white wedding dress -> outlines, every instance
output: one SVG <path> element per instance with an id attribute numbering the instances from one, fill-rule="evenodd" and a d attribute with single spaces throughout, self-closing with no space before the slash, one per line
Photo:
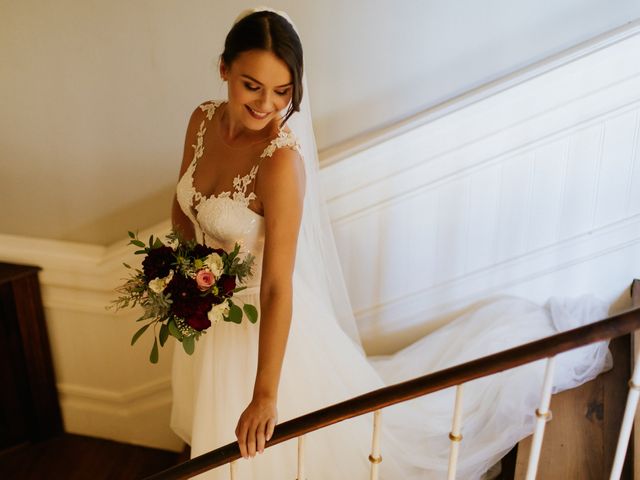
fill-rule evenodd
<path id="1" fill-rule="evenodd" d="M 294 273 L 292 322 L 278 390 L 278 423 L 376 389 L 454 365 L 603 318 L 607 313 L 606 305 L 589 296 L 570 301 L 553 299 L 544 307 L 516 297 L 501 297 L 487 302 L 391 356 L 366 358 L 331 316 L 331 310 L 317 300 L 310 288 Z M 259 323 L 252 324 L 245 319 L 240 325 L 226 322 L 214 323 L 196 344 L 195 353 L 189 357 L 177 343 L 173 363 L 173 401 L 171 428 L 190 445 L 192 458 L 237 440 L 234 433 L 239 416 L 251 400 L 257 362 Z M 465 387 L 462 434 L 457 479 L 478 479 L 516 443 L 533 431 L 535 409 L 539 401 L 544 365 L 541 361 L 467 383 Z M 246 206 L 255 194 L 248 193 L 260 165 L 277 148 L 297 148 L 294 136 L 282 130 L 248 174 L 235 178 L 233 191 L 205 198 L 193 187 L 193 171 L 204 150 L 203 138 L 220 102 L 206 102 L 200 107 L 206 114 L 197 139 L 193 161 L 177 184 L 177 198 L 182 209 L 194 224 L 197 239 L 205 244 L 231 249 L 237 240 L 256 257 L 257 270 L 248 288 L 235 297 L 259 308 L 259 282 L 264 240 L 264 218 Z M 451 388 L 382 410 L 382 424 L 380 478 L 384 480 L 446 479 L 453 405 L 455 390 Z M 308 480 L 352 480 L 369 478 L 372 417 L 370 413 L 306 435 L 306 471 Z M 296 478 L 297 441 L 293 440 L 269 448 L 249 460 L 238 459 L 238 480 L 292 480 Z M 557 356 L 554 389 L 558 391 L 590 380 L 611 364 L 606 343 L 601 343 Z M 193 478 L 228 480 L 229 466 L 220 467 Z"/>

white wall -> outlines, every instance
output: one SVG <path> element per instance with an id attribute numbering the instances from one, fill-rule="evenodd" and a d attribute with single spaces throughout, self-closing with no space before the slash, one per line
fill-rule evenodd
<path id="1" fill-rule="evenodd" d="M 516 294 L 542 304 L 551 296 L 572 296 L 591 292 L 612 305 L 611 314 L 629 306 L 628 285 L 638 275 L 640 259 L 640 63 L 631 61 L 640 55 L 640 21 L 602 41 L 591 43 L 487 89 L 478 89 L 443 110 L 429 112 L 412 124 L 403 124 L 352 149 L 337 151 L 321 170 L 338 247 L 357 320 L 369 354 L 393 352 L 451 318 L 454 312 L 495 294 Z M 120 262 L 136 263 L 123 237 L 107 247 L 0 234 L 0 260 L 41 265 L 44 301 L 65 425 L 68 431 L 180 450 L 180 442 L 168 427 L 170 400 L 170 349 L 162 351 L 159 365 L 148 364 L 149 335 L 132 349 L 128 343 L 136 329 L 134 312 L 116 315 L 104 309 L 126 272 Z M 166 219 L 140 235 L 164 234 L 170 223 Z"/>
<path id="2" fill-rule="evenodd" d="M 562 57 L 550 60 L 490 89 L 477 89 L 445 111 L 431 111 L 413 125 L 404 125 L 385 133 L 385 137 L 368 139 L 372 146 L 346 154 L 343 160 L 328 164 L 323 171 L 330 212 L 355 313 L 369 353 L 384 353 L 401 347 L 445 322 L 451 312 L 492 295 L 511 293 L 543 303 L 550 297 L 594 293 L 618 309 L 631 306 L 627 288 L 640 271 L 640 63 L 632 60 L 640 57 L 640 21 L 602 42 L 595 41 Z"/>
<path id="3" fill-rule="evenodd" d="M 185 2 L 168 1 L 0 0 L 0 204 L 0 233 L 109 245 L 130 229 L 149 227 L 167 217 L 179 166 L 186 121 L 191 110 L 204 99 L 224 96 L 214 66 L 227 30 L 240 9 L 255 2 L 196 0 Z M 633 0 L 567 0 L 551 2 L 493 0 L 481 2 L 464 0 L 454 2 L 357 0 L 320 2 L 283 0 L 270 2 L 273 7 L 287 10 L 299 27 L 304 42 L 318 142 L 322 149 L 404 118 L 458 94 L 640 16 L 640 3 Z"/>

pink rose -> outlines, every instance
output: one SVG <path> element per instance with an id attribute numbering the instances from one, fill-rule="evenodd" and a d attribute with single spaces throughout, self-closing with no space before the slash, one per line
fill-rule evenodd
<path id="1" fill-rule="evenodd" d="M 215 282 L 215 278 L 213 274 L 210 270 L 206 269 L 202 269 L 197 272 L 196 277 L 196 282 L 200 290 L 204 291 L 210 288 Z"/>

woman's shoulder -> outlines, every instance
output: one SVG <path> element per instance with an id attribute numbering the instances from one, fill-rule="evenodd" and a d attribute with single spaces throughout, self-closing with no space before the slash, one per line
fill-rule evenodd
<path id="1" fill-rule="evenodd" d="M 180 177 L 184 174 L 193 157 L 192 148 L 196 148 L 197 145 L 201 145 L 202 138 L 207 127 L 207 119 L 211 120 L 216 109 L 224 101 L 208 100 L 201 103 L 195 107 L 191 114 L 187 125 L 184 145 L 183 158 L 180 171 Z"/>
<path id="2" fill-rule="evenodd" d="M 269 143 L 260 156 L 261 164 L 260 170 L 263 176 L 269 177 L 272 181 L 264 182 L 276 185 L 282 185 L 293 178 L 301 179 L 304 186 L 305 170 L 302 156 L 301 147 L 297 139 L 291 130 L 286 126 L 278 129 L 276 136 Z"/>
<path id="3" fill-rule="evenodd" d="M 208 120 L 211 120 L 216 110 L 221 105 L 226 102 L 223 100 L 207 100 L 199 105 L 197 108 L 201 110 L 206 116 Z"/>
<path id="4" fill-rule="evenodd" d="M 192 112 L 191 117 L 192 120 L 200 121 L 206 119 L 211 120 L 215 112 L 218 107 L 226 101 L 222 100 L 206 100 L 196 106 Z"/>
<path id="5" fill-rule="evenodd" d="M 191 113 L 187 126 L 187 139 L 195 139 L 198 132 L 206 128 L 206 124 L 212 119 L 216 109 L 225 101 L 213 100 L 209 100 L 202 102 L 195 107 Z"/>
<path id="6" fill-rule="evenodd" d="M 272 157 L 279 151 L 283 149 L 292 150 L 299 155 L 301 155 L 300 145 L 296 137 L 289 127 L 285 125 L 275 131 L 273 137 L 267 146 L 263 151 L 260 158 L 262 159 Z"/>

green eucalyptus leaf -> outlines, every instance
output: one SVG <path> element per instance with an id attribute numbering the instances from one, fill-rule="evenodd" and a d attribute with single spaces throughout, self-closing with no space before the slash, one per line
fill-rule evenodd
<path id="1" fill-rule="evenodd" d="M 168 329 L 170 334 L 176 338 L 176 339 L 180 340 L 184 339 L 182 334 L 179 330 L 173 319 L 170 319 L 168 323 Z"/>
<path id="2" fill-rule="evenodd" d="M 144 250 L 138 250 L 133 253 L 135 254 L 146 254 L 147 252 L 147 251 L 143 249 Z"/>
<path id="3" fill-rule="evenodd" d="M 154 244 L 153 243 L 153 248 L 159 248 L 165 245 L 163 243 L 159 238 L 156 238 Z"/>
<path id="4" fill-rule="evenodd" d="M 243 309 L 248 318 L 250 322 L 254 324 L 257 322 L 258 318 L 258 313 L 256 307 L 250 304 L 244 304 Z"/>
<path id="5" fill-rule="evenodd" d="M 128 264 L 124 262 L 123 263 L 123 264 L 126 268 L 131 269 L 132 267 Z"/>
<path id="6" fill-rule="evenodd" d="M 168 324 L 162 324 L 160 330 L 159 334 L 160 344 L 162 346 L 164 346 L 168 338 L 169 334 L 169 329 L 167 325 Z"/>
<path id="7" fill-rule="evenodd" d="M 188 336 L 190 337 L 185 337 L 182 342 L 183 348 L 186 353 L 190 355 L 192 355 L 194 351 L 195 345 L 195 341 L 193 336 Z"/>
<path id="8" fill-rule="evenodd" d="M 131 341 L 131 345 L 135 345 L 134 344 L 138 339 L 146 330 L 153 322 L 149 323 L 150 324 L 145 325 L 138 330 L 133 336 Z"/>
<path id="9" fill-rule="evenodd" d="M 229 316 L 229 321 L 239 324 L 241 323 L 242 319 L 242 310 L 237 305 L 233 304 L 230 305 L 229 313 L 228 318 Z"/>
<path id="10" fill-rule="evenodd" d="M 130 243 L 134 245 L 139 247 L 144 248 L 145 246 L 144 242 L 141 241 L 136 239 L 132 239 Z"/>
<path id="11" fill-rule="evenodd" d="M 158 362 L 158 358 L 159 354 L 158 349 L 158 345 L 157 338 L 154 338 L 154 342 L 153 347 L 151 351 L 150 358 L 150 362 L 154 364 Z"/>
<path id="12" fill-rule="evenodd" d="M 133 239 L 135 238 L 135 234 L 131 231 L 128 231 L 128 233 L 129 237 Z"/>

